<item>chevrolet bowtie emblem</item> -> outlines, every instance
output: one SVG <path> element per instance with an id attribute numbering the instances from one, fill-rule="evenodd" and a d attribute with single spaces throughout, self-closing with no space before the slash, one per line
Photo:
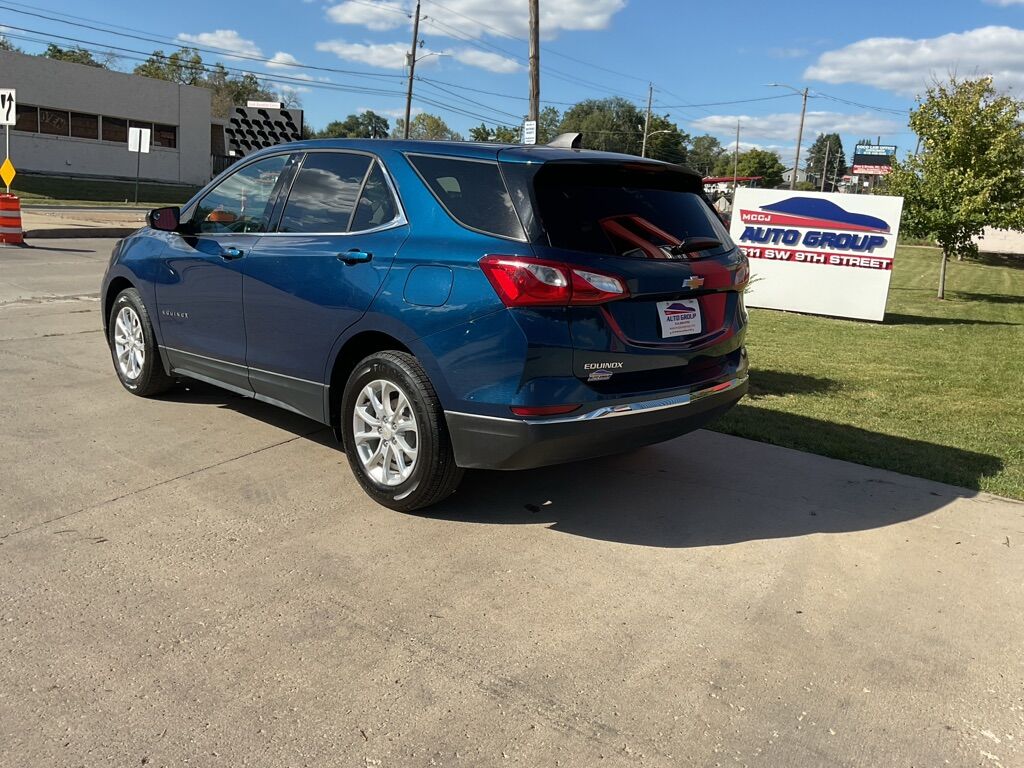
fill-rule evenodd
<path id="1" fill-rule="evenodd" d="M 692 276 L 684 281 L 683 286 L 691 290 L 695 290 L 703 286 L 704 282 L 704 278 L 699 276 Z"/>

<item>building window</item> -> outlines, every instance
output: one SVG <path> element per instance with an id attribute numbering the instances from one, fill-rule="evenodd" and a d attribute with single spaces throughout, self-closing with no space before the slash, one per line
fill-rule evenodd
<path id="1" fill-rule="evenodd" d="M 16 123 L 14 129 L 20 131 L 32 132 L 34 133 L 39 131 L 38 107 L 18 104 L 16 108 Z"/>
<path id="2" fill-rule="evenodd" d="M 153 145 L 169 148 L 176 148 L 177 144 L 177 130 L 176 126 L 155 124 L 154 126 Z"/>
<path id="3" fill-rule="evenodd" d="M 44 108 L 40 108 L 40 132 L 44 134 L 66 136 L 70 136 L 70 125 L 69 112 Z"/>
<path id="4" fill-rule="evenodd" d="M 95 139 L 99 139 L 99 119 L 97 115 L 78 113 L 72 112 L 70 117 L 71 125 L 71 136 L 76 138 Z"/>
<path id="5" fill-rule="evenodd" d="M 128 136 L 127 131 L 127 120 L 111 117 L 104 116 L 102 120 L 102 139 L 105 141 L 127 143 Z"/>

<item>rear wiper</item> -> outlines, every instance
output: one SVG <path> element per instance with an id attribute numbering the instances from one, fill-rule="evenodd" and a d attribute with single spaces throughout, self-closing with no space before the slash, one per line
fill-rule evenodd
<path id="1" fill-rule="evenodd" d="M 670 254 L 676 256 L 720 247 L 724 244 L 716 239 L 709 237 L 704 237 L 697 236 L 684 238 L 682 241 L 668 249 Z"/>

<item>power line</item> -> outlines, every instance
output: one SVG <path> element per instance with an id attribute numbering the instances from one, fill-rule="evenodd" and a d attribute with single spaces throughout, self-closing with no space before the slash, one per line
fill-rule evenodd
<path id="1" fill-rule="evenodd" d="M 70 21 L 0 4 L 0 9 L 8 10 L 16 13 L 111 35 L 164 45 L 173 45 L 179 48 L 187 48 L 210 54 L 263 63 L 271 63 L 277 66 L 283 66 L 357 76 L 379 78 L 404 78 L 403 75 L 370 72 L 288 62 L 275 61 L 267 57 L 257 56 L 211 46 L 194 45 L 182 40 L 174 40 L 151 33 L 134 34 L 127 32 L 118 32 L 110 27 L 94 26 L 99 23 L 94 20 L 89 24 L 78 21 Z M 4 24 L 7 28 L 18 29 L 22 28 Z M 45 32 L 39 34 L 51 34 Z"/>

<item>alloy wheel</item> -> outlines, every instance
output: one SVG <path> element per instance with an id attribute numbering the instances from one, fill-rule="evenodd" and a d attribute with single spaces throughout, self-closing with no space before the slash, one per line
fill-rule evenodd
<path id="1" fill-rule="evenodd" d="M 384 486 L 397 486 L 409 479 L 416 466 L 419 442 L 417 421 L 409 399 L 405 392 L 391 381 L 380 379 L 367 383 L 359 393 L 353 411 L 353 436 L 356 450 L 363 467 L 373 480 Z"/>

